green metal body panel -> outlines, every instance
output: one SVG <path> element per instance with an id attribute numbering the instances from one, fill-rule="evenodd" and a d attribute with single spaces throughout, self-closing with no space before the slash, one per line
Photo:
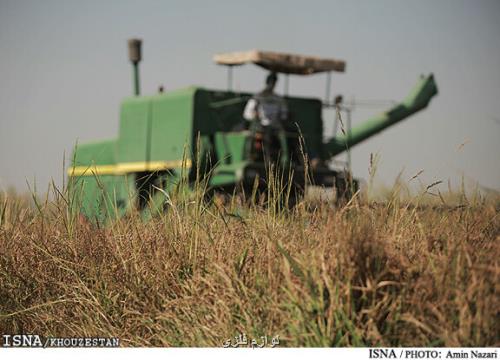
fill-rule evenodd
<path id="1" fill-rule="evenodd" d="M 218 165 L 214 172 L 214 173 L 210 180 L 210 185 L 213 187 L 225 187 L 238 184 L 238 182 L 242 180 L 244 174 L 244 170 L 248 164 L 248 162 L 245 161 L 241 162 L 235 162 L 228 164 L 222 164 Z"/>
<path id="2" fill-rule="evenodd" d="M 230 131 L 242 121 L 242 116 L 246 101 L 250 98 L 250 94 L 211 90 L 201 88 L 197 88 L 195 98 L 195 106 L 193 124 L 193 130 L 203 136 L 206 135 L 212 135 L 218 132 L 226 132 Z"/>
<path id="3" fill-rule="evenodd" d="M 215 134 L 215 145 L 217 158 L 221 164 L 236 163 L 240 162 L 244 160 L 244 152 L 245 146 L 247 139 L 250 134 L 250 131 L 244 131 L 240 132 L 233 132 L 227 133 L 219 132 Z"/>
<path id="4" fill-rule="evenodd" d="M 110 165 L 115 164 L 115 150 L 116 140 L 106 140 L 102 141 L 94 142 L 82 144 L 77 144 L 75 151 L 73 155 L 75 157 L 72 159 L 74 166 L 89 166 L 93 164 L 98 165 Z"/>
<path id="5" fill-rule="evenodd" d="M 313 158 L 318 157 L 324 159 L 323 141 L 322 102 L 318 99 L 292 98 L 287 98 L 287 102 L 290 114 L 290 120 L 294 128 L 298 125 L 300 133 L 304 140 L 305 150 L 309 158 Z"/>
<path id="6" fill-rule="evenodd" d="M 127 99 L 121 104 L 120 131 L 117 150 L 117 162 L 123 163 L 132 162 L 167 161 L 182 159 L 185 151 L 185 145 L 189 148 L 193 138 L 193 117 L 196 88 L 189 88 L 168 93 L 151 96 L 136 97 Z"/>
<path id="7" fill-rule="evenodd" d="M 151 143 L 149 160 L 154 161 L 170 161 L 183 159 L 183 156 L 191 157 L 191 147 L 195 134 L 193 134 L 193 114 L 195 110 L 195 100 L 196 88 L 190 88 L 182 90 L 151 97 L 152 109 L 152 125 L 150 129 L 150 135 Z"/>
<path id="8" fill-rule="evenodd" d="M 120 116 L 119 137 L 117 143 L 116 155 L 117 162 L 142 162 L 147 161 L 149 144 L 149 138 L 148 129 L 151 118 L 150 113 L 151 104 L 150 99 L 137 97 L 124 100 L 121 106 Z"/>
<path id="9" fill-rule="evenodd" d="M 79 212 L 93 221 L 104 222 L 110 218 L 119 217 L 123 215 L 133 207 L 135 202 L 135 177 L 132 173 L 131 175 L 98 175 L 73 177 L 70 182 L 70 191 L 74 194 L 73 203 L 79 206 Z"/>

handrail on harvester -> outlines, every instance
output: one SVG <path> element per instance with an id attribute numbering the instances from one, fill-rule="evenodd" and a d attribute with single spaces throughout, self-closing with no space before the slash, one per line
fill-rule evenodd
<path id="1" fill-rule="evenodd" d="M 426 76 L 422 76 L 417 84 L 406 98 L 400 103 L 389 110 L 364 122 L 347 133 L 337 136 L 333 138 L 325 144 L 325 149 L 330 158 L 341 153 L 385 129 L 403 120 L 413 114 L 427 107 L 432 97 L 438 93 L 437 85 L 434 80 L 433 74 Z"/>

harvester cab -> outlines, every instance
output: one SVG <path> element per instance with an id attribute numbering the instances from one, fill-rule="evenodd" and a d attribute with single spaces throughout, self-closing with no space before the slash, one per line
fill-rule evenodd
<path id="1" fill-rule="evenodd" d="M 224 91 L 193 87 L 145 96 L 140 96 L 139 77 L 139 63 L 141 59 L 141 40 L 134 39 L 129 42 L 129 57 L 133 65 L 134 95 L 121 103 L 119 133 L 116 139 L 77 145 L 75 149 L 72 166 L 68 170 L 72 192 L 80 212 L 90 219 L 99 221 L 126 214 L 135 209 L 149 213 L 153 209 L 161 210 L 173 190 L 184 184 L 188 189 L 201 178 L 205 180 L 208 191 L 265 193 L 269 187 L 273 170 L 279 169 L 282 189 L 290 195 L 290 205 L 302 196 L 306 183 L 335 189 L 340 197 L 351 194 L 356 185 L 348 173 L 331 169 L 326 165 L 332 158 L 390 126 L 426 107 L 438 90 L 432 75 L 422 76 L 413 90 L 400 104 L 354 128 L 325 142 L 323 136 L 322 110 L 326 106 L 339 106 L 334 102 L 324 102 L 317 98 L 291 97 L 286 93 L 282 99 L 288 114 L 282 127 L 274 130 L 271 136 L 255 121 L 245 128 L 244 110 L 253 94 L 232 91 L 232 71 L 235 66 L 252 63 L 272 72 L 284 75 L 286 85 L 290 74 L 302 76 L 326 71 L 328 92 L 331 72 L 345 72 L 345 61 L 262 51 L 252 51 L 215 55 L 214 62 L 228 67 L 228 89 Z"/>
<path id="2" fill-rule="evenodd" d="M 345 62 L 340 60 L 256 50 L 239 52 L 214 55 L 214 62 L 228 67 L 228 91 L 232 92 L 232 73 L 234 67 L 249 63 L 257 65 L 270 72 L 268 79 L 275 74 L 280 74 L 285 77 L 285 93 L 282 99 L 267 88 L 262 92 L 251 97 L 247 94 L 234 97 L 231 102 L 223 102 L 219 106 L 232 106 L 237 101 L 246 104 L 245 113 L 254 100 L 258 116 L 247 124 L 248 131 L 227 132 L 219 134 L 227 144 L 232 137 L 245 137 L 243 152 L 243 160 L 247 161 L 245 168 L 247 176 L 242 183 L 246 188 L 255 185 L 255 174 L 260 179 L 264 188 L 270 167 L 288 170 L 292 198 L 303 193 L 307 177 L 315 184 L 326 186 L 334 186 L 335 174 L 326 165 L 327 155 L 323 146 L 323 132 L 322 109 L 327 104 L 318 99 L 292 97 L 288 95 L 289 74 L 304 76 L 324 72 L 328 73 L 327 89 L 329 88 L 330 72 L 345 72 Z M 264 125 L 261 117 L 265 117 L 265 107 L 261 104 L 266 101 L 266 96 L 270 98 L 270 112 L 277 116 L 274 106 L 278 103 L 283 103 L 286 115 L 278 118 L 279 126 Z M 225 155 L 230 158 L 231 154 Z"/>

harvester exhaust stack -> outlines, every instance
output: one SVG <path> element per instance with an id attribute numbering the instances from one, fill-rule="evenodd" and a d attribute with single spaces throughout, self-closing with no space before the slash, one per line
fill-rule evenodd
<path id="1" fill-rule="evenodd" d="M 132 63 L 133 67 L 134 94 L 134 95 L 139 97 L 140 93 L 139 69 L 139 63 L 141 60 L 141 51 L 142 39 L 128 39 L 128 47 L 129 59 Z"/>

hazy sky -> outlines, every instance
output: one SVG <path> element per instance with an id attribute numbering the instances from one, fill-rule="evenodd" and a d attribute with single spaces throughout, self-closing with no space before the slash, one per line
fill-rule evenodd
<path id="1" fill-rule="evenodd" d="M 63 178 L 63 153 L 68 157 L 75 142 L 117 137 L 120 100 L 132 93 L 131 67 L 127 60 L 126 40 L 132 36 L 144 39 L 141 69 L 143 94 L 151 94 L 163 83 L 167 90 L 193 85 L 224 89 L 226 85 L 226 70 L 211 63 L 213 53 L 254 48 L 339 58 L 347 61 L 346 73 L 333 75 L 332 94 L 343 93 L 345 98 L 399 100 L 404 98 L 422 73 L 434 72 L 439 92 L 428 108 L 353 149 L 353 169 L 355 176 L 367 179 L 370 153 L 379 153 L 378 179 L 389 185 L 403 168 L 406 179 L 423 169 L 422 180 L 429 183 L 440 179 L 458 186 L 462 176 L 489 188 L 500 189 L 500 1 L 400 1 L 132 1 L 0 1 L 0 190 L 12 186 L 22 191 L 35 176 L 38 187 L 44 187 L 52 177 L 59 184 Z M 290 95 L 324 96 L 325 75 L 315 75 L 310 77 L 290 77 Z M 256 66 L 249 65 L 235 70 L 235 88 L 254 92 L 260 89 L 266 73 Z M 353 123 L 357 124 L 384 109 L 359 109 L 353 113 Z M 332 117 L 325 116 L 326 127 L 331 128 Z"/>

